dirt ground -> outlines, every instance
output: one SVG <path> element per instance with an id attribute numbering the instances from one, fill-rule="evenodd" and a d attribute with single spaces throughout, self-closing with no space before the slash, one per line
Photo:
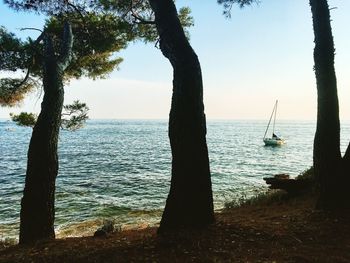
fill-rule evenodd
<path id="1" fill-rule="evenodd" d="M 130 230 L 112 234 L 106 237 L 95 238 L 91 237 L 61 239 L 39 243 L 33 246 L 14 246 L 0 250 L 0 262 L 160 262 L 318 262 L 350 262 L 350 212 L 334 213 L 325 213 L 314 209 L 314 201 L 312 197 L 299 197 L 286 200 L 247 205 L 226 210 L 216 215 L 216 223 L 207 229 L 200 231 L 182 231 L 175 234 L 164 236 L 157 236 L 155 227 L 138 230 Z"/>

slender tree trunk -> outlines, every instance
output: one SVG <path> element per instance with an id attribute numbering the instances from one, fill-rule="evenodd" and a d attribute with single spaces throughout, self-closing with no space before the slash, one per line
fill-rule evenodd
<path id="1" fill-rule="evenodd" d="M 203 100 L 203 88 L 200 64 L 197 56 L 187 40 L 177 14 L 176 8 L 172 0 L 149 0 L 155 15 L 156 26 L 160 37 L 160 47 L 163 54 L 170 62 L 173 68 L 174 75 L 173 84 L 173 92 L 169 124 L 169 135 L 172 153 L 172 174 L 170 191 L 160 225 L 159 232 L 165 231 L 182 227 L 202 227 L 214 222 L 213 203 L 209 163 L 206 139 L 206 125 Z"/>
<path id="2" fill-rule="evenodd" d="M 58 171 L 58 164 L 57 145 L 64 97 L 63 76 L 65 70 L 70 60 L 72 45 L 72 32 L 68 23 L 65 27 L 61 56 L 57 59 L 54 53 L 52 41 L 47 34 L 44 38 L 44 56 L 43 77 L 44 97 L 41 106 L 41 110 L 37 122 L 34 127 L 29 147 L 26 177 L 24 190 L 21 205 L 20 232 L 19 243 L 24 244 L 43 239 L 55 238 L 54 227 L 54 221 L 55 211 L 54 207 L 55 191 L 55 182 Z"/>
<path id="3" fill-rule="evenodd" d="M 338 105 L 337 86 L 334 65 L 334 46 L 331 26 L 330 21 L 330 15 L 327 0 L 310 0 L 310 4 L 313 18 L 313 24 L 315 39 L 314 57 L 318 99 L 317 126 L 314 142 L 314 166 L 316 178 L 318 179 L 320 188 L 320 197 L 318 203 L 319 208 L 334 208 L 338 206 L 341 198 L 341 187 L 340 168 L 341 164 L 340 141 L 339 107 Z"/>

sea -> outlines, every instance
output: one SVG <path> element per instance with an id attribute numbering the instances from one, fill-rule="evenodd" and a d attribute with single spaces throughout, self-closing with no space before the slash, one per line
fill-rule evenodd
<path id="1" fill-rule="evenodd" d="M 120 229 L 139 228 L 157 225 L 160 220 L 170 186 L 171 172 L 171 154 L 168 136 L 168 125 L 166 120 L 89 120 L 84 128 L 74 132 L 61 130 L 59 141 L 59 172 L 56 183 L 56 210 L 55 229 L 57 237 L 80 236 L 91 235 L 106 222 L 112 222 Z M 262 139 L 267 125 L 266 121 L 240 120 L 208 120 L 207 125 L 207 135 L 215 210 L 220 211 L 228 202 L 238 202 L 268 190 L 263 178 L 282 173 L 295 177 L 312 166 L 313 139 L 317 123 L 310 121 L 279 121 L 276 125 L 276 134 L 286 140 L 286 144 L 279 147 L 265 147 Z M 32 129 L 18 126 L 8 120 L 0 120 L 0 240 L 18 237 L 19 227 L 20 202 L 24 186 L 26 166 L 26 157 Z M 350 139 L 350 122 L 342 122 L 341 131 L 341 150 L 345 151 Z"/>

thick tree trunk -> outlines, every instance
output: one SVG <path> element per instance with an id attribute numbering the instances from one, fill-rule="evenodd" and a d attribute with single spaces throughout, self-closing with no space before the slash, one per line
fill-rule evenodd
<path id="1" fill-rule="evenodd" d="M 345 153 L 344 158 L 343 156 L 344 160 L 349 161 L 350 161 L 350 144 L 349 144 Z"/>
<path id="2" fill-rule="evenodd" d="M 44 36 L 44 58 L 43 77 L 44 97 L 41 106 L 41 110 L 37 122 L 34 126 L 28 152 L 28 158 L 25 185 L 21 206 L 19 243 L 24 244 L 43 239 L 55 238 L 54 227 L 54 217 L 55 211 L 54 207 L 55 183 L 58 171 L 58 166 L 57 145 L 64 97 L 63 76 L 65 70 L 70 60 L 72 44 L 72 32 L 70 26 L 66 24 L 64 42 L 62 49 L 62 53 L 60 58 L 56 58 L 53 49 L 53 45 L 49 36 Z"/>
<path id="3" fill-rule="evenodd" d="M 165 231 L 182 227 L 202 227 L 214 222 L 213 203 L 209 163 L 206 139 L 206 125 L 203 100 L 203 88 L 200 64 L 197 56 L 187 40 L 177 14 L 176 8 L 172 0 L 149 0 L 155 15 L 156 26 L 160 37 L 160 47 L 163 55 L 169 59 L 174 71 L 173 92 L 169 123 L 169 135 L 172 153 L 172 174 L 170 191 L 160 225 L 159 232 Z"/>
<path id="4" fill-rule="evenodd" d="M 339 110 L 338 102 L 336 76 L 334 66 L 334 46 L 331 26 L 330 21 L 330 15 L 327 0 L 310 0 L 310 4 L 313 18 L 313 24 L 315 39 L 314 57 L 318 99 L 317 126 L 314 143 L 314 166 L 315 174 L 320 186 L 320 197 L 318 203 L 319 208 L 334 208 L 338 206 L 342 196 L 340 166 L 341 168 L 340 137 Z"/>
<path id="5" fill-rule="evenodd" d="M 347 181 L 347 186 L 350 182 L 350 144 L 349 144 L 346 151 L 344 156 L 343 159 L 343 168 L 344 170 L 343 175 L 346 181 Z M 349 202 L 350 204 L 350 201 Z"/>

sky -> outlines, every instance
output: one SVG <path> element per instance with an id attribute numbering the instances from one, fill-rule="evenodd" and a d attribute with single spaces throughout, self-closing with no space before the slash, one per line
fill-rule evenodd
<path id="1" fill-rule="evenodd" d="M 190 6 L 196 25 L 190 29 L 191 43 L 200 60 L 203 74 L 205 111 L 208 119 L 269 119 L 275 100 L 279 99 L 278 119 L 295 120 L 316 120 L 316 83 L 313 68 L 313 36 L 311 12 L 307 0 L 261 0 L 260 4 L 256 4 L 242 9 L 235 7 L 229 20 L 222 15 L 223 8 L 214 0 L 177 0 L 177 7 Z M 88 79 L 74 80 L 65 89 L 65 104 L 78 99 L 88 104 L 90 111 L 89 116 L 93 119 L 167 119 L 169 114 L 172 89 L 172 69 L 170 63 L 153 44 L 144 44 L 139 42 L 130 44 L 127 49 L 118 54 L 125 59 L 119 70 L 112 73 L 107 79 L 93 81 Z M 333 32 L 336 50 L 336 60 L 335 64 L 338 83 L 338 92 L 340 104 L 340 119 L 350 121 L 350 28 L 350 0 L 329 0 L 329 5 L 336 8 L 331 10 Z M 32 33 L 18 30 L 23 27 L 41 27 L 44 21 L 44 17 L 33 14 L 13 12 L 0 2 L 0 24 L 22 37 Z M 39 91 L 30 95 L 18 108 L 0 108 L 0 118 L 8 118 L 10 112 L 17 113 L 22 111 L 39 112 L 41 99 Z"/>

